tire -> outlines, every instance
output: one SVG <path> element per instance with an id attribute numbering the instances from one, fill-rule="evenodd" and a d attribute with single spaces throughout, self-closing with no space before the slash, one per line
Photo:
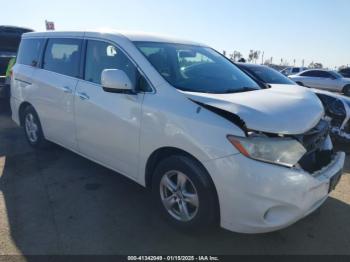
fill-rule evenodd
<path id="1" fill-rule="evenodd" d="M 38 115 L 35 110 L 32 106 L 28 106 L 24 109 L 23 116 L 23 127 L 26 138 L 28 142 L 31 146 L 35 148 L 42 149 L 47 147 L 51 144 L 45 139 L 42 129 L 40 121 Z"/>
<path id="2" fill-rule="evenodd" d="M 181 155 L 174 155 L 162 161 L 156 168 L 152 183 L 152 192 L 154 200 L 163 217 L 174 226 L 182 230 L 196 232 L 205 231 L 212 228 L 218 224 L 219 209 L 216 191 L 212 181 L 206 170 L 196 161 L 189 157 Z"/>
<path id="3" fill-rule="evenodd" d="M 350 97 L 350 85 L 346 85 L 343 89 L 343 94 L 348 97 Z"/>

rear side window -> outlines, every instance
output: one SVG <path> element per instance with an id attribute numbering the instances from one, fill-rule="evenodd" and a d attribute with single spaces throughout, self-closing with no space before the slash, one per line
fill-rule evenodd
<path id="1" fill-rule="evenodd" d="M 32 66 L 37 66 L 39 62 L 39 60 L 42 50 L 44 43 L 44 39 L 23 39 L 21 42 L 17 58 L 17 63 L 20 64 Z"/>
<path id="2" fill-rule="evenodd" d="M 292 71 L 292 73 L 298 73 L 300 70 L 300 68 L 293 68 Z"/>
<path id="3" fill-rule="evenodd" d="M 336 77 L 327 72 L 323 71 L 319 71 L 319 77 L 326 78 L 331 78 Z"/>
<path id="4" fill-rule="evenodd" d="M 318 77 L 318 73 L 317 72 L 319 71 L 307 71 L 303 73 L 302 72 L 301 76 L 314 77 Z"/>
<path id="5" fill-rule="evenodd" d="M 78 39 L 50 39 L 48 42 L 44 57 L 43 68 L 46 70 L 69 76 L 74 77 L 79 77 L 80 61 L 82 41 Z"/>

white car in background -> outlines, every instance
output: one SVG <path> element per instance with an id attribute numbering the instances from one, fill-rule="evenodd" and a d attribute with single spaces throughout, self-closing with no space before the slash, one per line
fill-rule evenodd
<path id="1" fill-rule="evenodd" d="M 270 88 L 260 85 L 218 52 L 205 45 L 176 39 L 145 34 L 86 32 L 46 32 L 25 34 L 22 39 L 16 65 L 13 69 L 11 88 L 12 117 L 16 123 L 22 126 L 29 144 L 37 148 L 43 147 L 49 141 L 59 144 L 85 157 L 116 171 L 153 191 L 153 203 L 157 205 L 160 211 L 172 224 L 185 230 L 199 229 L 204 230 L 217 223 L 229 230 L 248 233 L 258 233 L 276 230 L 292 224 L 309 214 L 323 204 L 338 183 L 344 166 L 345 154 L 334 150 L 329 134 L 329 123 L 323 119 L 324 111 L 321 102 L 314 93 L 303 87 L 294 86 L 290 88 L 280 85 Z"/>
<path id="2" fill-rule="evenodd" d="M 350 79 L 344 77 L 337 72 L 328 70 L 318 69 L 313 69 L 311 70 L 307 70 L 295 75 L 291 75 L 288 77 L 298 84 L 303 86 L 330 91 L 343 93 L 347 96 L 350 96 Z"/>
<path id="3" fill-rule="evenodd" d="M 286 76 L 297 74 L 308 69 L 309 68 L 303 67 L 288 67 L 284 69 L 280 71 L 280 72 Z"/>

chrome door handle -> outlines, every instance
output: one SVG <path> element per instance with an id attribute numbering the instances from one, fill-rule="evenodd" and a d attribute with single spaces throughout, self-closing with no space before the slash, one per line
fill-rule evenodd
<path id="1" fill-rule="evenodd" d="M 71 94 L 72 93 L 72 89 L 67 86 L 64 86 L 63 89 L 64 93 L 68 93 Z"/>
<path id="2" fill-rule="evenodd" d="M 82 92 L 78 92 L 77 94 L 81 100 L 89 100 L 90 98 L 86 93 Z"/>

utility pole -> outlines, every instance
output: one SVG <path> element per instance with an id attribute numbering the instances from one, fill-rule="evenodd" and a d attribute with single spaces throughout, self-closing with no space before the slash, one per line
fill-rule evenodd
<path id="1" fill-rule="evenodd" d="M 305 60 L 303 58 L 302 62 L 302 66 L 303 68 L 305 64 Z"/>
<path id="2" fill-rule="evenodd" d="M 262 51 L 262 61 L 261 63 L 263 66 L 264 62 L 264 51 Z"/>

